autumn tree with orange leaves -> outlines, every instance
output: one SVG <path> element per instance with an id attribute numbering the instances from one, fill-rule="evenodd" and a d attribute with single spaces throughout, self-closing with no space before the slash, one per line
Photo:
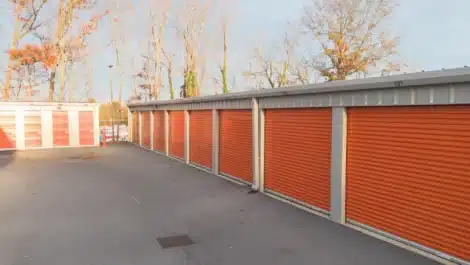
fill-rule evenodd
<path id="1" fill-rule="evenodd" d="M 86 45 L 85 41 L 87 36 L 96 30 L 99 22 L 104 16 L 108 15 L 108 10 L 102 14 L 94 16 L 81 27 L 79 31 L 75 36 L 67 37 L 63 37 L 58 45 L 55 45 L 50 42 L 46 42 L 40 45 L 28 44 L 21 48 L 15 49 L 11 49 L 9 52 L 9 56 L 12 63 L 11 68 L 18 71 L 21 67 L 36 65 L 40 65 L 45 69 L 54 73 L 56 65 L 60 64 L 60 74 L 59 78 L 60 82 L 60 87 L 58 100 L 60 101 L 64 100 L 65 77 L 66 79 L 65 71 L 67 63 L 77 60 L 83 56 Z M 49 93 L 49 100 L 53 101 L 53 94 Z M 55 81 L 50 80 L 51 83 Z"/>
<path id="2" fill-rule="evenodd" d="M 378 69 L 384 74 L 399 70 L 399 65 L 393 62 L 393 58 L 397 53 L 397 46 L 398 38 L 388 36 L 381 26 L 392 13 L 394 5 L 390 0 L 314 0 L 313 5 L 306 7 L 302 21 L 304 27 L 321 47 L 321 53 L 310 60 L 308 64 L 311 68 L 318 71 L 328 81 L 343 80 L 354 74 L 366 74 L 373 68 Z"/>
<path id="3" fill-rule="evenodd" d="M 49 0 L 9 0 L 15 6 L 13 14 L 15 20 L 11 45 L 11 49 L 15 50 L 18 46 L 21 39 L 22 39 L 30 33 L 38 29 L 44 23 L 38 21 L 39 13 L 47 2 Z M 3 99 L 7 101 L 11 95 L 11 83 L 14 71 L 14 62 L 10 60 L 8 66 L 6 73 L 5 80 L 3 95 Z"/>
<path id="4" fill-rule="evenodd" d="M 55 48 L 56 57 L 57 63 L 52 66 L 50 75 L 49 98 L 48 96 L 49 101 L 54 101 L 55 85 L 57 66 L 59 67 L 59 80 L 60 84 L 58 101 L 63 100 L 65 86 L 66 70 L 66 66 L 70 60 L 69 56 L 70 50 L 69 42 L 74 40 L 67 39 L 67 33 L 72 27 L 74 20 L 79 17 L 75 13 L 79 10 L 86 9 L 93 6 L 94 2 L 87 0 L 59 0 L 59 4 L 55 39 L 52 42 Z M 79 42 L 79 40 L 75 39 L 75 41 Z"/>

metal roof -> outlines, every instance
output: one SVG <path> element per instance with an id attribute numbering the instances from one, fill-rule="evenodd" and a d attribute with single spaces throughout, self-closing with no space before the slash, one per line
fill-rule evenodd
<path id="1" fill-rule="evenodd" d="M 353 91 L 377 89 L 385 89 L 389 88 L 421 86 L 445 84 L 452 84 L 470 82 L 470 68 L 466 67 L 450 69 L 436 71 L 422 72 L 370 78 L 351 80 L 344 80 L 298 86 L 294 86 L 271 89 L 266 89 L 259 91 L 249 91 L 208 96 L 204 96 L 169 100 L 155 100 L 128 104 L 129 107 L 133 107 L 157 105 L 165 105 L 183 103 L 189 103 L 241 99 L 274 97 L 292 95 L 327 93 L 345 91 Z"/>
<path id="2" fill-rule="evenodd" d="M 93 103 L 81 102 L 83 103 L 75 102 L 76 103 L 72 102 L 71 103 L 67 102 L 56 102 L 36 101 L 0 101 L 0 105 L 7 106 L 58 106 L 97 106 L 100 104 L 98 103 Z"/>

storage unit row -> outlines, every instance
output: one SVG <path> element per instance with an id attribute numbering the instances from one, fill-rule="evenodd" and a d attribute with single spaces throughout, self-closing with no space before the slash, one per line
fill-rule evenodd
<path id="1" fill-rule="evenodd" d="M 99 145 L 99 132 L 98 105 L 85 103 L 69 103 L 65 104 L 34 102 L 2 102 L 0 105 L 0 150 L 17 150 L 64 147 L 94 146 Z"/>
<path id="2" fill-rule="evenodd" d="M 470 255 L 470 69 L 461 69 L 454 73 L 447 71 L 402 76 L 403 81 L 397 83 L 400 77 L 376 78 L 375 89 L 372 81 L 345 81 L 339 87 L 329 84 L 304 88 L 293 88 L 291 93 L 286 89 L 263 93 L 238 94 L 232 98 L 225 96 L 202 99 L 153 102 L 131 105 L 132 142 L 211 171 L 216 174 L 250 185 L 255 189 L 326 217 L 334 221 L 379 237 L 390 239 L 397 244 L 441 261 L 468 264 Z M 332 91 L 324 90 L 330 86 Z"/>

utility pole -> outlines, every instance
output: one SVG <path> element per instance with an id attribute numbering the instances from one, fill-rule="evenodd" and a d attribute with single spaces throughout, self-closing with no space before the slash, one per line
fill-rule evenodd
<path id="1" fill-rule="evenodd" d="M 123 81 L 122 74 L 120 64 L 119 51 L 116 47 L 116 54 L 117 66 L 119 73 L 120 84 L 119 91 L 119 119 L 117 131 L 117 138 L 119 142 L 120 136 L 120 127 L 122 120 L 122 99 Z"/>
<path id="2" fill-rule="evenodd" d="M 120 136 L 120 127 L 122 120 L 122 96 L 123 84 L 122 71 L 120 63 L 119 46 L 118 41 L 121 41 L 121 34 L 119 34 L 119 31 L 117 27 L 114 19 L 110 17 L 110 21 L 112 34 L 112 42 L 114 45 L 115 50 L 116 54 L 116 66 L 120 81 L 119 89 L 118 102 L 119 100 L 118 120 L 119 118 L 117 129 L 117 139 L 119 142 Z M 117 9 L 119 9 L 119 2 L 114 3 L 116 4 Z M 113 107 L 113 117 L 114 115 L 114 105 Z M 113 126 L 113 130 L 114 132 L 114 124 Z M 114 133 L 113 132 L 113 137 L 114 137 Z"/>
<path id="3" fill-rule="evenodd" d="M 115 139 L 114 134 L 114 114 L 113 97 L 113 93 L 112 76 L 112 71 L 113 65 L 109 65 L 108 67 L 110 68 L 110 104 L 109 108 L 111 123 L 112 139 L 113 143 Z"/>

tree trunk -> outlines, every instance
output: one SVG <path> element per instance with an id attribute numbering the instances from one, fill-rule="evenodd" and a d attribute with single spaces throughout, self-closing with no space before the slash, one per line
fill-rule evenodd
<path id="1" fill-rule="evenodd" d="M 49 90 L 48 101 L 50 102 L 54 101 L 55 83 L 56 75 L 56 71 L 54 70 L 56 69 L 52 70 L 50 75 Z"/>
<path id="2" fill-rule="evenodd" d="M 4 94 L 4 100 L 7 101 L 9 100 L 11 92 L 11 81 L 13 74 L 13 62 L 10 58 L 9 60 L 8 67 L 5 79 Z M 17 12 L 16 17 L 15 24 L 12 41 L 11 48 L 12 50 L 17 49 L 21 23 L 20 17 L 21 17 L 22 6 Z"/>
<path id="3" fill-rule="evenodd" d="M 223 33 L 224 51 L 224 59 L 222 68 L 221 73 L 222 71 L 222 77 L 223 93 L 227 93 L 229 92 L 228 87 L 227 73 L 228 69 L 228 55 L 227 36 L 227 27 L 228 26 L 224 25 Z"/>
<path id="4" fill-rule="evenodd" d="M 57 67 L 60 62 L 60 55 L 61 51 L 59 45 L 59 43 L 62 37 L 64 28 L 64 10 L 65 0 L 60 0 L 59 5 L 57 21 L 56 30 L 56 37 L 55 41 L 56 46 L 56 50 L 55 52 L 57 56 L 56 59 L 56 63 L 52 65 L 49 83 L 49 93 L 48 100 L 50 101 L 54 101 L 55 85 L 56 73 Z M 61 100 L 60 97 L 59 100 Z"/>
<path id="5" fill-rule="evenodd" d="M 168 79 L 170 94 L 170 99 L 174 99 L 174 90 L 172 76 L 172 63 L 170 62 L 168 62 Z"/>
<path id="6" fill-rule="evenodd" d="M 86 94 L 87 102 L 90 102 L 91 97 L 92 83 L 93 79 L 92 75 L 92 71 L 91 66 L 87 58 L 86 62 L 87 68 L 87 83 Z"/>
<path id="7" fill-rule="evenodd" d="M 4 89 L 4 95 L 3 97 L 4 101 L 8 101 L 10 97 L 11 91 L 11 80 L 13 73 L 12 64 L 10 60 L 10 63 L 9 63 L 6 75 Z"/>
<path id="8" fill-rule="evenodd" d="M 63 57 L 60 63 L 59 70 L 59 80 L 60 84 L 59 91 L 59 97 L 58 101 L 60 102 L 64 100 L 64 96 L 66 81 L 66 67 L 68 59 L 67 55 L 65 54 L 64 54 L 60 57 Z"/>

